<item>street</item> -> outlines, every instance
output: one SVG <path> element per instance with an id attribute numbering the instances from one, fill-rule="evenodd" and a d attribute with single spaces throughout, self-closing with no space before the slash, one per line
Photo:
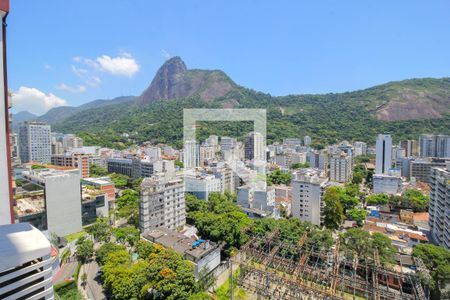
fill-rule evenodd
<path id="1" fill-rule="evenodd" d="M 96 274 L 100 269 L 96 261 L 92 259 L 92 261 L 84 265 L 83 266 L 80 271 L 80 278 L 81 278 L 81 274 L 86 273 L 87 275 L 87 281 L 86 285 L 84 289 L 88 298 L 94 300 L 99 300 L 106 299 L 106 295 L 104 293 L 102 285 L 99 279 L 100 278 L 96 278 Z M 81 285 L 81 279 L 80 283 Z"/>

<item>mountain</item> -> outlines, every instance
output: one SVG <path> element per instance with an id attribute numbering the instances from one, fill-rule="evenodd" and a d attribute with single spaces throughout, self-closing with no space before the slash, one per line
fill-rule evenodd
<path id="1" fill-rule="evenodd" d="M 342 93 L 291 95 L 276 97 L 237 85 L 223 71 L 211 70 L 189 70 L 179 56 L 166 61 L 159 70 L 148 88 L 138 97 L 130 102 L 113 104 L 102 107 L 95 107 L 76 112 L 53 126 L 57 131 L 79 133 L 87 143 L 120 148 L 135 143 L 141 143 L 147 141 L 181 145 L 183 130 L 183 108 L 267 108 L 267 142 L 280 141 L 285 137 L 301 137 L 309 134 L 318 146 L 343 140 L 358 140 L 373 143 L 377 134 L 383 132 L 391 132 L 395 139 L 415 139 L 422 133 L 435 133 L 450 134 L 450 78 L 435 79 L 431 78 L 405 80 L 396 82 L 391 82 L 362 90 Z M 247 122 L 200 122 L 197 135 L 200 140 L 210 134 L 242 136 L 252 129 L 252 124 Z"/>
<path id="2" fill-rule="evenodd" d="M 142 102 L 146 104 L 159 100 L 166 100 L 178 98 L 185 98 L 197 94 L 199 98 L 205 101 L 210 101 L 224 96 L 231 91 L 237 89 L 236 84 L 223 72 L 219 70 L 188 70 L 185 64 L 181 58 L 177 56 L 166 61 L 157 72 L 149 87 L 145 90 L 141 96 Z"/>
<path id="3" fill-rule="evenodd" d="M 79 113 L 85 110 L 117 104 L 135 101 L 135 97 L 131 96 L 121 96 L 123 97 L 118 97 L 111 100 L 105 100 L 101 99 L 92 101 L 84 104 L 77 107 L 67 106 L 61 106 L 53 108 L 48 111 L 43 115 L 36 118 L 40 121 L 44 121 L 50 124 L 54 124 L 59 122 L 63 122 L 64 120 L 77 113 Z"/>
<path id="4" fill-rule="evenodd" d="M 15 114 L 12 114 L 12 126 L 13 130 L 17 129 L 18 128 L 20 123 L 25 122 L 23 121 L 35 120 L 38 116 L 31 113 L 27 111 L 21 111 Z"/>

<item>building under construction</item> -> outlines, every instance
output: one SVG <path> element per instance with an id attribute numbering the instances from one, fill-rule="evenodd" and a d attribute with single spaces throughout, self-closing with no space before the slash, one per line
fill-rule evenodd
<path id="1" fill-rule="evenodd" d="M 248 243 L 242 247 L 240 253 L 233 260 L 233 264 L 238 264 L 239 268 L 237 279 L 237 285 L 254 294 L 259 299 L 362 299 L 428 299 L 417 273 L 421 271 L 425 277 L 428 273 L 421 261 L 414 261 L 418 271 L 407 273 L 399 272 L 382 266 L 379 261 L 378 252 L 373 253 L 373 259 L 357 260 L 348 259 L 339 251 L 339 238 L 331 251 L 318 250 L 313 246 L 308 246 L 306 232 L 300 239 L 297 244 L 281 241 L 276 230 L 266 236 L 260 235 L 253 236 Z"/>

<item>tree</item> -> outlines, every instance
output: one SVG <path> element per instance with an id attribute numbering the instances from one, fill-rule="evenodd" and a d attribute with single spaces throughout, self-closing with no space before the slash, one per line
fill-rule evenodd
<path id="1" fill-rule="evenodd" d="M 114 173 L 110 173 L 109 176 L 111 180 L 117 188 L 122 188 L 126 187 L 129 183 L 130 179 L 130 177 L 122 174 Z"/>
<path id="2" fill-rule="evenodd" d="M 291 165 L 292 170 L 293 169 L 308 168 L 310 167 L 310 164 L 307 162 L 303 163 L 296 163 Z"/>
<path id="3" fill-rule="evenodd" d="M 138 254 L 139 258 L 144 259 L 148 258 L 150 255 L 151 254 L 155 252 L 154 246 L 150 243 L 142 240 L 139 240 L 136 245 L 136 251 Z"/>
<path id="4" fill-rule="evenodd" d="M 382 264 L 391 263 L 393 262 L 394 255 L 397 253 L 397 249 L 392 243 L 390 238 L 382 233 L 374 232 L 371 236 L 371 245 L 373 249 L 377 249 Z"/>
<path id="5" fill-rule="evenodd" d="M 268 185 L 277 184 L 290 184 L 291 180 L 291 174 L 289 173 L 285 173 L 278 169 L 273 172 L 267 175 L 267 181 Z"/>
<path id="6" fill-rule="evenodd" d="M 179 160 L 175 160 L 175 166 L 180 167 L 178 168 L 183 168 L 184 166 L 183 162 L 182 162 Z"/>
<path id="7" fill-rule="evenodd" d="M 84 272 L 81 276 L 82 286 L 85 287 L 87 282 L 87 274 Z"/>
<path id="8" fill-rule="evenodd" d="M 442 291 L 450 282 L 450 251 L 440 246 L 429 244 L 420 244 L 415 246 L 413 250 L 413 256 L 422 259 L 422 260 L 430 272 L 432 278 L 431 283 L 431 293 L 432 299 L 440 299 Z"/>
<path id="9" fill-rule="evenodd" d="M 367 212 L 365 209 L 353 208 L 347 212 L 347 213 L 350 218 L 356 222 L 358 226 L 362 226 L 366 218 L 368 213 Z"/>
<path id="10" fill-rule="evenodd" d="M 90 164 L 89 167 L 89 172 L 91 177 L 101 177 L 106 176 L 108 175 L 108 171 L 104 168 L 97 164 Z"/>
<path id="11" fill-rule="evenodd" d="M 78 239 L 76 243 L 77 255 L 78 259 L 83 263 L 85 263 L 90 260 L 94 253 L 94 244 L 90 239 L 86 239 L 86 238 L 87 237 L 83 236 Z"/>
<path id="12" fill-rule="evenodd" d="M 425 196 L 422 192 L 416 189 L 408 189 L 404 192 L 403 197 L 402 206 L 406 208 L 411 208 L 415 211 L 418 212 L 423 212 L 428 210 L 429 202 L 429 196 Z"/>
<path id="13" fill-rule="evenodd" d="M 106 218 L 97 218 L 95 223 L 87 227 L 86 228 L 86 232 L 92 235 L 97 241 L 101 241 L 105 242 L 109 241 L 111 234 L 110 226 L 109 226 L 107 222 L 108 222 Z"/>
<path id="14" fill-rule="evenodd" d="M 127 226 L 123 227 L 113 228 L 113 234 L 118 242 L 121 243 L 125 243 L 125 242 L 132 247 L 136 244 L 139 239 L 139 229 L 136 228 L 132 226 Z"/>
<path id="15" fill-rule="evenodd" d="M 120 245 L 114 243 L 108 242 L 109 243 L 105 243 L 99 247 L 99 249 L 95 251 L 96 256 L 96 260 L 99 265 L 102 266 L 106 264 L 108 256 L 111 253 L 116 252 L 120 250 L 126 250 L 126 246 Z"/>
<path id="16" fill-rule="evenodd" d="M 324 220 L 324 224 L 326 228 L 334 230 L 338 229 L 341 225 L 344 219 L 344 211 L 340 199 L 342 196 L 342 192 L 340 188 L 333 186 L 328 188 L 325 192 L 324 197 L 325 206 L 324 213 L 325 217 Z"/>
<path id="17" fill-rule="evenodd" d="M 127 218 L 128 224 L 134 225 L 136 227 L 138 226 L 139 218 L 138 220 L 139 214 L 139 193 L 132 189 L 126 189 L 122 191 L 121 196 L 117 199 L 118 215 L 123 218 Z"/>
<path id="18" fill-rule="evenodd" d="M 372 194 L 374 195 L 370 195 L 365 198 L 367 204 L 370 205 L 386 205 L 389 201 L 389 197 L 385 194 Z"/>

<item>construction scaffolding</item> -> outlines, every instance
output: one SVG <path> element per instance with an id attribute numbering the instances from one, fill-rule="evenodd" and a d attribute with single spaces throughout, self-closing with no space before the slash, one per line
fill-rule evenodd
<path id="1" fill-rule="evenodd" d="M 278 237 L 278 230 L 266 235 L 255 235 L 242 247 L 240 252 L 233 260 L 233 264 L 238 264 L 240 269 L 237 284 L 247 290 L 253 293 L 260 299 L 284 299 L 288 300 L 301 299 L 353 299 L 360 298 L 380 300 L 393 299 L 427 299 L 419 279 L 415 274 L 403 274 L 384 267 L 380 263 L 378 251 L 375 251 L 373 262 L 365 259 L 364 262 L 356 260 L 351 261 L 340 253 L 339 238 L 331 251 L 318 250 L 312 245 L 308 245 L 306 232 L 296 243 L 281 241 Z"/>

